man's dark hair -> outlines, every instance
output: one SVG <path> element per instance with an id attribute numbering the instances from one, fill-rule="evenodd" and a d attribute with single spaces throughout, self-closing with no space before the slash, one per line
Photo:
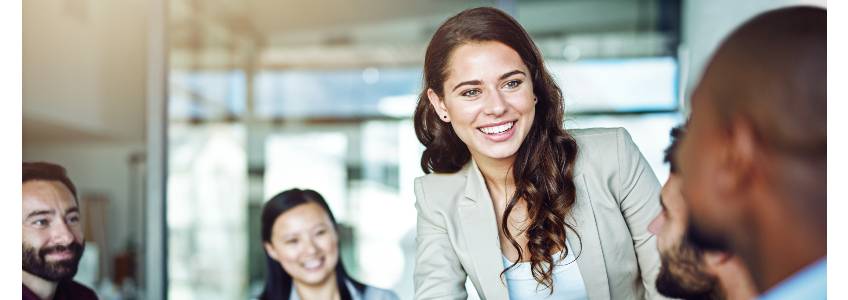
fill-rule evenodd
<path id="1" fill-rule="evenodd" d="M 70 191 L 73 195 L 76 202 L 78 202 L 77 191 L 74 185 L 67 175 L 66 169 L 60 165 L 46 162 L 22 162 L 22 183 L 26 183 L 28 181 L 38 180 L 47 181 L 58 181 L 64 184 Z"/>
<path id="2" fill-rule="evenodd" d="M 669 164 L 670 168 L 670 172 L 676 174 L 678 170 L 676 162 L 676 153 L 680 142 L 685 132 L 685 125 L 679 125 L 671 129 L 670 133 L 671 139 L 671 144 L 665 149 L 664 154 L 664 162 Z"/>

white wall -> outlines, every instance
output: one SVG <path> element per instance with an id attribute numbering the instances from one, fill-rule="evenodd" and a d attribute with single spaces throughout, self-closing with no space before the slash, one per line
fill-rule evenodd
<path id="1" fill-rule="evenodd" d="M 809 5 L 826 7 L 826 0 L 712 0 L 708 1 L 700 0 L 688 0 L 683 2 L 682 15 L 682 43 L 686 52 L 683 58 L 689 61 L 689 69 L 685 83 L 686 108 L 692 91 L 695 87 L 708 61 L 722 40 L 733 30 L 749 19 L 763 12 L 781 7 L 797 5 Z"/>
<path id="2" fill-rule="evenodd" d="M 144 0 L 98 1 L 63 1 L 38 0 L 34 1 L 23 1 L 22 35 L 23 77 L 23 102 L 24 128 L 26 133 L 31 121 L 53 124 L 60 130 L 65 127 L 102 137 L 141 141 L 144 137 L 146 73 L 147 67 L 148 2 Z"/>

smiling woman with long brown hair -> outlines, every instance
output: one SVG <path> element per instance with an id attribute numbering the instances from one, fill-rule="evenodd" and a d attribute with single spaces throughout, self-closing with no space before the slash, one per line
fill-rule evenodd
<path id="1" fill-rule="evenodd" d="M 658 298 L 653 282 L 659 265 L 655 237 L 645 228 L 660 211 L 658 203 L 660 184 L 625 129 L 601 129 L 567 130 L 563 128 L 564 109 L 562 92 L 545 68 L 541 54 L 527 33 L 512 17 L 494 8 L 477 8 L 461 12 L 441 25 L 432 38 L 425 54 L 424 84 L 414 116 L 416 135 L 425 147 L 420 166 L 428 175 L 415 179 L 418 215 L 415 276 L 415 299 L 466 299 L 465 281 L 467 277 L 483 299 L 635 299 Z"/>

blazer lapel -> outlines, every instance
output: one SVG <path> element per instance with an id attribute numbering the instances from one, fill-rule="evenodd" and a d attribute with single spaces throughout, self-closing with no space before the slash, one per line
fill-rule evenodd
<path id="1" fill-rule="evenodd" d="M 481 297 L 485 299 L 509 299 L 508 290 L 500 275 L 503 270 L 502 256 L 493 205 L 481 173 L 473 160 L 467 170 L 465 197 L 458 204 L 459 213 L 461 217 L 462 231 L 474 268 L 474 272 L 484 293 Z M 569 229 L 567 239 L 578 257 L 577 262 L 589 299 L 610 299 L 610 294 L 604 257 L 594 212 L 583 174 L 574 176 L 577 199 L 570 215 L 570 224 L 574 224 L 580 235 L 580 239 Z"/>
<path id="2" fill-rule="evenodd" d="M 474 272 L 483 292 L 480 298 L 492 300 L 508 299 L 508 292 L 505 282 L 501 280 L 500 274 L 503 270 L 502 256 L 493 205 L 481 173 L 472 159 L 471 165 L 467 171 L 465 197 L 458 205 L 459 213 L 461 217 L 462 231 L 474 268 Z"/>
<path id="3" fill-rule="evenodd" d="M 579 255 L 577 259 L 578 266 L 586 288 L 589 299 L 610 299 L 610 293 L 607 276 L 606 267 L 592 203 L 587 192 L 587 188 L 585 180 L 582 174 L 574 176 L 576 191 L 576 201 L 571 213 L 570 224 L 574 224 L 580 235 L 580 240 L 570 229 L 567 238 L 573 248 L 575 255 Z"/>

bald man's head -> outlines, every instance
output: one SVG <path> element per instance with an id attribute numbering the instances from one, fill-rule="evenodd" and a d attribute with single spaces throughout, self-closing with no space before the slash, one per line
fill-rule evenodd
<path id="1" fill-rule="evenodd" d="M 689 227 L 687 233 L 693 243 L 704 249 L 728 250 L 741 256 L 751 270 L 758 287 L 764 290 L 794 271 L 825 253 L 827 222 L 827 14 L 824 9 L 809 7 L 790 7 L 766 12 L 743 24 L 724 40 L 713 57 L 692 97 L 692 110 L 686 132 L 679 149 L 679 173 L 683 178 L 681 191 L 689 209 Z"/>
<path id="2" fill-rule="evenodd" d="M 826 150 L 826 10 L 814 7 L 793 7 L 767 12 L 745 23 L 725 40 L 712 59 L 697 92 L 707 94 L 714 102 L 722 125 L 729 126 L 734 118 L 742 118 L 750 122 L 761 141 L 774 150 L 785 154 L 814 159 L 824 159 Z"/>
<path id="3" fill-rule="evenodd" d="M 757 276 L 768 272 L 763 270 L 781 264 L 764 258 L 763 249 L 785 249 L 786 244 L 760 238 L 771 235 L 774 228 L 790 229 L 807 239 L 807 250 L 799 250 L 782 256 L 802 257 L 801 262 L 785 259 L 788 271 L 805 262 L 804 258 L 817 257 L 826 239 L 826 148 L 827 144 L 826 129 L 826 10 L 812 7 L 792 7 L 766 12 L 743 24 L 724 40 L 713 57 L 692 97 L 692 111 L 686 133 L 679 150 L 680 173 L 683 179 L 682 190 L 690 216 L 688 235 L 695 244 L 706 249 L 731 250 L 743 256 L 761 288 L 767 287 L 776 276 Z"/>
<path id="4" fill-rule="evenodd" d="M 740 122 L 750 127 L 757 153 L 765 154 L 770 160 L 761 164 L 762 175 L 777 189 L 786 189 L 785 194 L 797 199 L 796 195 L 803 195 L 803 201 L 789 204 L 806 213 L 808 217 L 822 219 L 826 209 L 826 148 L 827 143 L 826 46 L 826 10 L 814 7 L 791 7 L 768 12 L 751 19 L 730 35 L 716 52 L 696 93 L 700 97 L 712 102 L 718 127 L 727 130 Z"/>

